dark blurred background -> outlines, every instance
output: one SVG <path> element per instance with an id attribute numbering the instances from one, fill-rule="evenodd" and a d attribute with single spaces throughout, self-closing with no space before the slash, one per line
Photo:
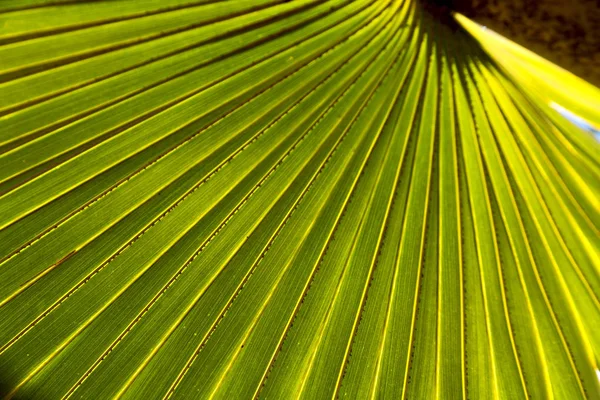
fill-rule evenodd
<path id="1" fill-rule="evenodd" d="M 599 87 L 600 85 L 600 0 L 429 0 L 424 1 L 456 11 L 514 41 Z"/>

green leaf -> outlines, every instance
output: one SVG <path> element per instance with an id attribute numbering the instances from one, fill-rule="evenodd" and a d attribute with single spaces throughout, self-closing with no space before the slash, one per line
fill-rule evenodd
<path id="1" fill-rule="evenodd" d="M 13 0 L 0 3 L 0 388 L 2 398 L 377 398 L 600 398 L 597 374 L 600 350 L 600 144 L 555 111 L 557 103 L 595 128 L 599 122 L 598 89 L 458 15 L 455 23 L 413 0 L 242 0 L 81 1 Z"/>

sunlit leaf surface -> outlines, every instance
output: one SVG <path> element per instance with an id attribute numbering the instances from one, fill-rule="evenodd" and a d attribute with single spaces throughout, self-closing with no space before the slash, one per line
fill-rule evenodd
<path id="1" fill-rule="evenodd" d="M 544 76 L 557 76 L 551 66 L 520 52 L 459 16 L 462 26 L 412 0 L 167 0 L 75 1 L 7 0 L 0 2 L 0 388 L 6 398 L 46 399 L 343 398 L 599 399 L 597 368 L 600 357 L 600 145 L 550 107 L 553 100 L 595 125 L 600 119 L 600 111 L 579 99 L 593 99 L 599 90 L 575 78 L 553 92 Z"/>

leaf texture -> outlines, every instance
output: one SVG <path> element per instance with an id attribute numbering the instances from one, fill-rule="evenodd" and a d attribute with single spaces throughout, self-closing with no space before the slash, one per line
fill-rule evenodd
<path id="1" fill-rule="evenodd" d="M 598 89 L 540 60 L 458 15 L 456 23 L 411 0 L 217 0 L 75 1 L 13 0 L 0 3 L 0 381 L 3 398 L 59 399 L 64 398 L 353 398 L 600 399 L 597 371 L 600 358 L 600 147 L 593 136 L 579 130 L 552 109 L 549 100 L 568 106 L 594 125 L 600 116 L 587 99 L 600 99 Z M 564 77 L 570 84 L 558 90 L 542 77 Z"/>

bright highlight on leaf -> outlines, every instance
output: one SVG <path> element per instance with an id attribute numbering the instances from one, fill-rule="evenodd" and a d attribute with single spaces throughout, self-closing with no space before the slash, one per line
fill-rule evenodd
<path id="1" fill-rule="evenodd" d="M 597 89 L 458 16 L 459 23 L 449 23 L 412 0 L 162 0 L 80 1 L 11 0 L 0 3 L 0 387 L 4 398 L 53 399 L 158 398 L 381 398 L 562 399 L 599 398 L 598 363 L 600 359 L 600 144 L 550 107 L 552 100 L 597 127 L 600 109 L 581 99 L 599 100 Z"/>

